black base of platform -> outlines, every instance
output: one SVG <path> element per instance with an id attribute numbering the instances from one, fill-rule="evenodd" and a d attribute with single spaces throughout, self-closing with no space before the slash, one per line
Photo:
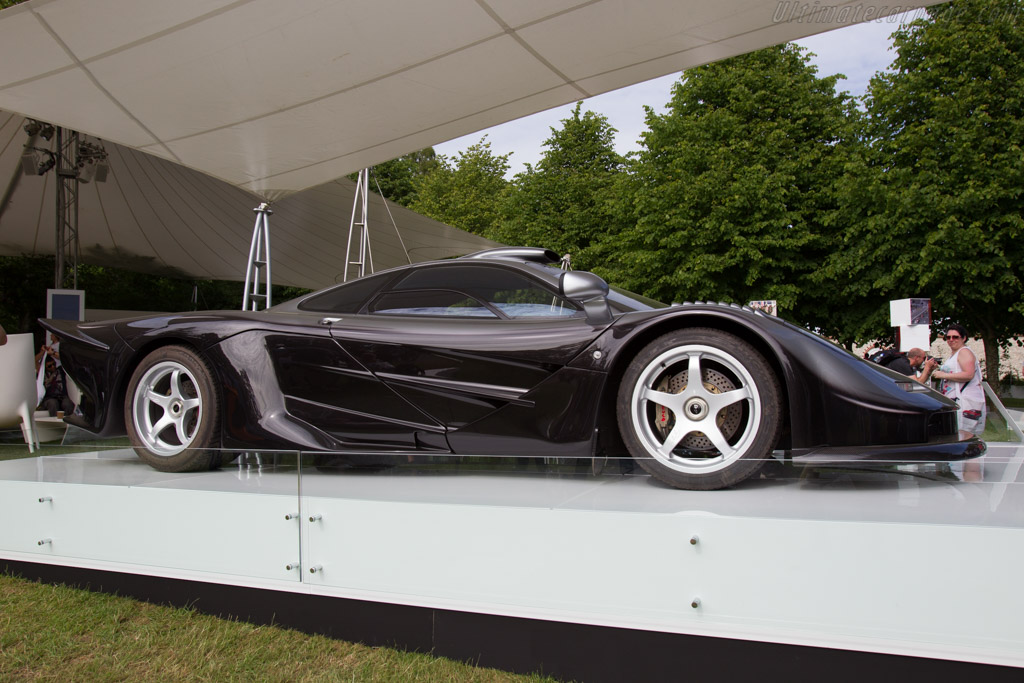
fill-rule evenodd
<path id="1" fill-rule="evenodd" d="M 486 667 L 522 673 L 540 673 L 564 680 L 592 682 L 707 680 L 828 681 L 1014 681 L 1024 680 L 1024 669 L 999 666 L 804 646 L 779 644 L 537 620 L 303 594 L 0 559 L 0 571 L 32 580 L 89 589 L 177 607 L 189 606 L 201 612 L 261 624 L 271 624 L 343 640 L 433 654 Z"/>

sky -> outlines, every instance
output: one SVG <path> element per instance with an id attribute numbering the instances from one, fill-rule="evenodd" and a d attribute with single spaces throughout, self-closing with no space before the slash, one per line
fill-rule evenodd
<path id="1" fill-rule="evenodd" d="M 812 52 L 811 62 L 818 68 L 819 77 L 842 73 L 847 78 L 838 82 L 837 89 L 846 91 L 855 96 L 863 95 L 872 76 L 878 71 L 886 70 L 894 59 L 889 36 L 898 26 L 899 20 L 910 20 L 913 16 L 898 15 L 887 19 L 854 25 L 813 36 L 796 42 Z M 508 178 L 524 170 L 524 163 L 536 164 L 544 153 L 543 142 L 550 137 L 552 128 L 561 128 L 561 120 L 570 117 L 575 102 L 526 117 L 434 146 L 436 152 L 454 159 L 459 152 L 479 142 L 485 134 L 495 155 L 511 154 Z M 679 72 L 583 100 L 583 108 L 606 116 L 611 126 L 617 130 L 615 141 L 616 151 L 623 154 L 639 149 L 637 141 L 646 128 L 644 105 L 649 106 L 659 113 L 663 113 L 670 98 L 671 87 L 679 78 Z"/>

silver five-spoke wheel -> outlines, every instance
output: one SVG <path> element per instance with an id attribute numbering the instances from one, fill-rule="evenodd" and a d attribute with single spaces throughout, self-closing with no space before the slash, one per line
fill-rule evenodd
<path id="1" fill-rule="evenodd" d="M 158 348 L 143 358 L 132 375 L 125 398 L 125 420 L 130 442 L 140 458 L 156 469 L 168 472 L 196 471 L 218 467 L 225 457 L 215 449 L 219 436 L 219 393 L 210 368 L 202 357 L 191 348 L 175 345 Z"/>
<path id="2" fill-rule="evenodd" d="M 153 453 L 163 456 L 176 455 L 191 446 L 202 417 L 203 408 L 196 379 L 187 368 L 175 361 L 164 361 L 153 366 L 143 375 L 134 393 L 133 406 L 134 423 L 141 439 Z"/>
<path id="3" fill-rule="evenodd" d="M 728 466 L 747 450 L 760 422 L 760 395 L 749 372 L 737 359 L 722 350 L 704 345 L 687 345 L 668 350 L 648 364 L 635 385 L 632 398 L 632 418 L 638 434 L 649 452 L 668 467 L 687 473 L 712 472 Z M 689 378 L 702 378 L 692 382 Z"/>
<path id="4" fill-rule="evenodd" d="M 695 328 L 666 334 L 642 349 L 625 375 L 619 390 L 618 409 L 620 428 L 626 446 L 643 468 L 662 481 L 681 488 L 710 489 L 732 485 L 758 472 L 779 437 L 781 399 L 777 379 L 767 362 L 752 346 L 735 336 L 713 329 Z"/>

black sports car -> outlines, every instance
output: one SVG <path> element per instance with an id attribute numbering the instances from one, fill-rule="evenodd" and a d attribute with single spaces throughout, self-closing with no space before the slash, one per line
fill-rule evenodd
<path id="1" fill-rule="evenodd" d="M 699 302 L 668 306 L 613 287 L 589 272 L 560 270 L 555 252 L 531 248 L 500 248 L 448 261 L 417 264 L 378 273 L 257 312 L 196 312 L 99 323 L 42 322 L 60 338 L 62 363 L 80 390 L 82 414 L 67 421 L 107 436 L 126 431 L 139 457 L 161 471 L 189 471 L 217 467 L 240 451 L 287 449 L 333 453 L 355 465 L 384 463 L 413 454 L 508 455 L 580 458 L 630 455 L 653 476 L 680 489 L 713 489 L 733 485 L 755 474 L 777 449 L 807 462 L 960 460 L 983 454 L 986 445 L 978 439 L 958 440 L 956 405 L 924 385 L 880 368 L 801 328 L 741 305 Z"/>

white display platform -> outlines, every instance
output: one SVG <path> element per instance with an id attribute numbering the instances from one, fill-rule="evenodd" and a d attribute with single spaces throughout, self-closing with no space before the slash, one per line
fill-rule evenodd
<path id="1" fill-rule="evenodd" d="M 463 468 L 400 468 L 379 472 L 327 472 L 295 466 L 297 455 L 266 456 L 214 472 L 175 475 L 155 472 L 126 450 L 0 461 L 0 558 L 323 596 L 541 620 L 1024 667 L 1024 595 L 1015 584 L 1016 569 L 1024 564 L 1024 447 L 994 444 L 985 458 L 936 474 L 928 464 L 900 472 L 808 470 L 715 492 L 678 492 L 642 475 L 576 475 L 514 467 L 482 473 Z"/>

